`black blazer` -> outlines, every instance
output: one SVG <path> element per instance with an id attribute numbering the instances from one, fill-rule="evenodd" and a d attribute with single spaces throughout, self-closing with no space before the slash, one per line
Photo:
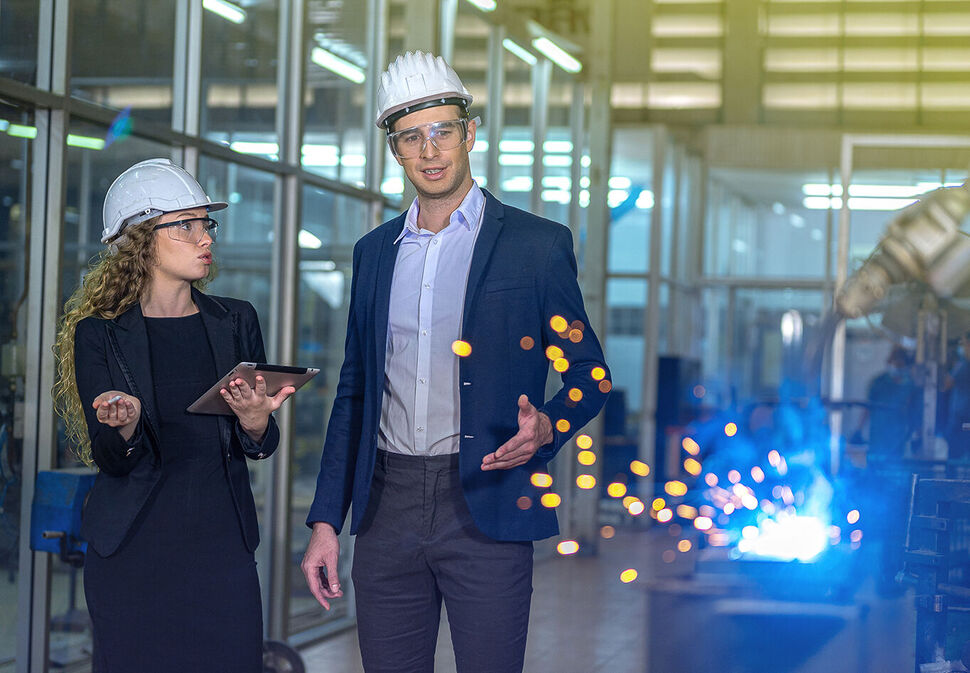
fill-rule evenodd
<path id="1" fill-rule="evenodd" d="M 109 556 L 119 548 L 161 478 L 157 415 L 155 410 L 147 331 L 140 305 L 136 305 L 112 321 L 89 316 L 78 323 L 75 335 L 75 375 L 91 442 L 93 457 L 99 471 L 83 511 L 81 534 L 100 556 Z M 209 296 L 193 289 L 192 296 L 200 311 L 218 372 L 226 373 L 240 361 L 265 362 L 265 353 L 256 312 L 249 302 L 223 297 Z M 220 416 L 218 424 L 220 444 L 223 453 L 233 500 L 247 548 L 252 552 L 258 546 L 259 537 L 256 512 L 245 458 L 262 459 L 271 455 L 279 444 L 279 430 L 272 415 L 261 443 L 254 442 L 243 430 L 234 416 Z M 118 430 L 98 422 L 92 404 L 95 397 L 108 390 L 119 390 L 141 399 L 142 409 L 139 424 L 131 440 L 125 441 Z"/>

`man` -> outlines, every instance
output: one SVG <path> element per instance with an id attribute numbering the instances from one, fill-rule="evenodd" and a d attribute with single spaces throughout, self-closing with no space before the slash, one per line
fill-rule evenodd
<path id="1" fill-rule="evenodd" d="M 522 671 L 532 587 L 532 541 L 558 534 L 555 512 L 539 504 L 545 489 L 530 483 L 569 438 L 601 409 L 611 385 L 601 348 L 588 323 L 578 285 L 569 229 L 500 203 L 473 181 L 468 163 L 478 124 L 467 116 L 472 97 L 445 60 L 418 51 L 398 57 L 381 77 L 378 126 L 387 130 L 389 146 L 418 193 L 407 212 L 365 235 L 356 245 L 345 356 L 329 423 L 314 501 L 306 521 L 314 530 L 302 565 L 310 590 L 325 608 L 340 595 L 337 535 L 352 503 L 351 533 L 357 533 L 353 570 L 360 649 L 367 672 L 432 672 L 442 597 L 448 612 L 459 673 Z M 550 359 L 562 374 L 563 386 L 552 399 L 542 404 Z"/>

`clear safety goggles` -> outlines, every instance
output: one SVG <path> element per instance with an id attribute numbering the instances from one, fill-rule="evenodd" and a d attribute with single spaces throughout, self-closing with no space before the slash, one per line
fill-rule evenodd
<path id="1" fill-rule="evenodd" d="M 169 237 L 175 240 L 195 244 L 200 243 L 207 232 L 213 241 L 216 239 L 218 224 L 217 220 L 207 217 L 188 218 L 156 225 L 153 230 L 167 229 Z"/>
<path id="2" fill-rule="evenodd" d="M 399 159 L 413 159 L 421 155 L 429 142 L 439 151 L 447 151 L 457 147 L 468 139 L 468 119 L 455 119 L 422 124 L 388 134 L 387 139 L 390 150 Z"/>

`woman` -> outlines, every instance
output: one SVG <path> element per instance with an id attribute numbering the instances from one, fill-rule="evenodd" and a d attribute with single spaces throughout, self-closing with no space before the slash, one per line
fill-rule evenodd
<path id="1" fill-rule="evenodd" d="M 236 416 L 209 416 L 186 413 L 185 408 L 239 361 L 266 361 L 256 312 L 248 302 L 203 294 L 198 288 L 210 277 L 216 222 L 207 215 L 228 205 L 210 200 L 192 176 L 166 159 L 153 159 L 134 165 L 116 179 L 105 197 L 103 242 L 110 246 L 68 302 L 55 345 L 59 371 L 53 397 L 80 459 L 100 469 L 84 510 L 82 531 L 88 545 L 83 582 L 93 626 L 93 666 L 95 673 L 204 672 L 257 673 L 262 670 L 261 604 L 254 555 L 259 531 L 245 458 L 264 459 L 275 451 L 280 436 L 272 414 L 294 390 L 289 387 L 268 398 L 261 376 L 253 389 L 240 378 L 220 391 Z"/>

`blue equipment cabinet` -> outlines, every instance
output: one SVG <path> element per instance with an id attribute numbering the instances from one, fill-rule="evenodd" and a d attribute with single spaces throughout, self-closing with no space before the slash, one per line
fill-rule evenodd
<path id="1" fill-rule="evenodd" d="M 38 472 L 31 511 L 30 548 L 35 551 L 43 551 L 61 555 L 64 560 L 81 565 L 87 544 L 81 539 L 80 530 L 82 509 L 87 495 L 94 483 L 96 471 L 85 468 L 71 468 Z"/>

